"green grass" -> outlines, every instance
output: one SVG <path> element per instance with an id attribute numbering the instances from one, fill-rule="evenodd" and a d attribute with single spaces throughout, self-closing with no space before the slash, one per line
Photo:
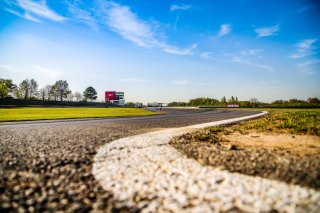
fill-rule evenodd
<path id="1" fill-rule="evenodd" d="M 22 121 L 39 120 L 62 119 L 87 118 L 100 118 L 117 117 L 140 116 L 146 116 L 158 114 L 158 113 L 151 112 L 143 109 L 127 108 L 60 108 L 38 107 L 27 107 L 25 108 L 0 108 L 0 122 L 11 121 Z"/>
<path id="2" fill-rule="evenodd" d="M 201 131 L 194 135 L 194 139 L 198 141 L 202 141 L 206 140 L 215 142 L 221 140 L 220 136 L 225 135 L 231 134 L 235 132 L 238 132 L 242 134 L 246 134 L 253 131 L 255 132 L 274 133 L 281 133 L 305 135 L 313 135 L 320 136 L 320 109 L 247 109 L 250 110 L 268 111 L 270 113 L 268 115 L 261 118 L 245 121 L 239 122 L 241 123 L 225 126 L 208 128 L 204 131 Z"/>
<path id="3" fill-rule="evenodd" d="M 239 124 L 234 127 L 240 131 L 256 130 L 262 132 L 278 132 L 295 134 L 299 134 L 320 135 L 320 109 L 272 109 L 267 111 L 269 111 L 269 115 L 259 119 L 246 121 Z"/>

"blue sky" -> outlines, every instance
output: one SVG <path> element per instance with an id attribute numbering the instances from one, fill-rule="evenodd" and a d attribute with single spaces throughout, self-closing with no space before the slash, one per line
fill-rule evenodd
<path id="1" fill-rule="evenodd" d="M 82 92 L 88 85 L 97 88 L 99 100 L 103 100 L 103 93 L 107 90 L 125 91 L 126 101 L 157 102 L 185 101 L 198 97 L 209 97 L 219 99 L 223 96 L 236 96 L 241 100 L 247 100 L 254 97 L 261 101 L 268 102 L 278 99 L 320 97 L 320 5 L 319 1 L 295 0 L 213 0 L 173 1 L 137 0 L 133 1 L 81 0 L 42 1 L 28 0 L 1 0 L 0 8 L 0 77 L 13 79 L 16 84 L 27 78 L 35 78 L 42 87 L 61 79 L 67 80 L 73 92 L 77 91 Z"/>

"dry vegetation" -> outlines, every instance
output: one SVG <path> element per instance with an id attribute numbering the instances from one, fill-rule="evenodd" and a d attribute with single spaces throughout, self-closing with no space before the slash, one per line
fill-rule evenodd
<path id="1" fill-rule="evenodd" d="M 203 165 L 209 166 L 243 174 L 269 178 L 319 189 L 320 187 L 320 166 L 319 162 L 320 158 L 320 109 L 310 110 L 283 110 L 268 110 L 270 114 L 262 118 L 242 122 L 237 124 L 219 127 L 212 127 L 176 138 L 171 141 L 171 145 L 187 156 L 195 159 Z"/>

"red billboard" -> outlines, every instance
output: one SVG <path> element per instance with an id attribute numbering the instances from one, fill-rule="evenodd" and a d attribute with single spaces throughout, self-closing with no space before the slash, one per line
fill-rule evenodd
<path id="1" fill-rule="evenodd" d="M 108 101 L 116 100 L 116 91 L 106 91 L 105 94 L 105 99 L 106 103 Z"/>

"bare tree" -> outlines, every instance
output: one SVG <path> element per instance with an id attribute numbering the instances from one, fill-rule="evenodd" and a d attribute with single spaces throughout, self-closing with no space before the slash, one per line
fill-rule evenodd
<path id="1" fill-rule="evenodd" d="M 55 84 L 51 86 L 50 95 L 50 97 L 54 98 L 52 99 L 56 101 L 57 101 L 59 96 L 57 89 L 56 84 Z"/>
<path id="2" fill-rule="evenodd" d="M 67 95 L 67 100 L 72 102 L 74 98 L 74 96 L 70 90 L 70 94 Z"/>
<path id="3" fill-rule="evenodd" d="M 46 94 L 46 89 L 44 88 L 42 88 L 40 89 L 38 95 L 39 93 L 39 98 L 44 101 L 46 98 L 47 92 Z"/>
<path id="4" fill-rule="evenodd" d="M 44 89 L 45 89 L 45 95 L 47 100 L 51 100 L 52 96 L 52 85 L 46 85 Z"/>
<path id="5" fill-rule="evenodd" d="M 31 79 L 29 83 L 30 85 L 30 94 L 29 94 L 31 99 L 33 99 L 37 97 L 38 93 L 38 85 L 37 81 L 36 81 L 33 79 Z"/>
<path id="6" fill-rule="evenodd" d="M 28 99 L 30 96 L 30 86 L 29 81 L 30 83 L 29 79 L 27 79 L 23 80 L 19 85 L 19 88 L 21 96 L 22 97 L 24 98 L 22 99 Z"/>
<path id="7" fill-rule="evenodd" d="M 38 93 L 38 84 L 34 79 L 28 80 L 30 79 L 25 79 L 19 84 L 19 88 L 21 95 L 24 99 L 32 99 L 36 97 Z"/>
<path id="8" fill-rule="evenodd" d="M 250 101 L 252 103 L 258 103 L 259 102 L 257 98 L 250 98 L 249 102 Z"/>
<path id="9" fill-rule="evenodd" d="M 61 101 L 66 98 L 67 98 L 67 95 L 71 93 L 71 89 L 70 91 L 69 86 L 67 82 L 68 81 L 62 80 L 58 80 L 60 81 L 56 81 L 55 85 L 55 89 L 59 96 L 60 100 Z"/>
<path id="10" fill-rule="evenodd" d="M 82 97 L 81 93 L 77 92 L 76 93 L 75 91 L 74 96 L 77 102 L 79 102 L 82 98 Z"/>

